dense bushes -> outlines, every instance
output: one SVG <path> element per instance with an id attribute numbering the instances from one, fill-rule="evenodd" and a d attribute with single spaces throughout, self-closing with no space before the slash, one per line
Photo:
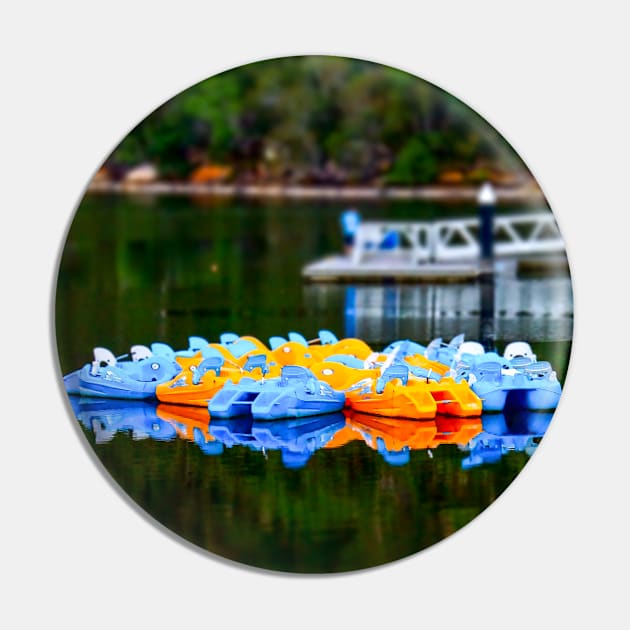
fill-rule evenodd
<path id="1" fill-rule="evenodd" d="M 450 181 L 475 181 L 480 171 L 488 177 L 523 171 L 524 167 L 506 142 L 478 115 L 449 94 L 423 80 L 392 68 L 352 59 L 316 56 L 283 58 L 247 65 L 206 80 L 179 94 L 152 113 L 125 138 L 106 162 L 112 174 L 144 162 L 152 162 L 164 179 L 188 179 L 197 168 L 211 164 L 222 165 L 216 172 L 238 181 L 276 181 L 310 183 L 367 183 L 409 185 L 450 180 L 441 173 L 461 173 Z"/>

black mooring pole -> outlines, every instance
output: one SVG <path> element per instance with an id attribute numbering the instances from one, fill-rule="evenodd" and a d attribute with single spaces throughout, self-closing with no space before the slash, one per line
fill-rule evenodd
<path id="1" fill-rule="evenodd" d="M 480 268 L 479 282 L 480 290 L 480 342 L 486 351 L 495 351 L 494 294 L 495 290 L 494 269 L 494 216 L 496 201 L 496 196 L 492 185 L 487 182 L 482 185 L 477 196 L 479 219 L 480 258 L 479 264 Z"/>

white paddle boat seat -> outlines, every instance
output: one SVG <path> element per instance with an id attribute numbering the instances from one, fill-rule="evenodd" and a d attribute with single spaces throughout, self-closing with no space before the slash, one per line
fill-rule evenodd
<path id="1" fill-rule="evenodd" d="M 504 358 L 510 361 L 516 357 L 524 357 L 530 359 L 534 363 L 536 360 L 536 356 L 533 352 L 531 346 L 527 342 L 521 341 L 516 341 L 508 344 L 505 349 L 503 354 Z"/>
<path id="2" fill-rule="evenodd" d="M 142 345 L 133 345 L 130 350 L 130 354 L 132 361 L 137 361 L 148 358 L 153 356 L 151 349 L 146 346 Z"/>

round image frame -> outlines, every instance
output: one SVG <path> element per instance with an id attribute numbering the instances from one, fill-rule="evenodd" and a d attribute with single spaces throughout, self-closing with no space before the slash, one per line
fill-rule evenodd
<path id="1" fill-rule="evenodd" d="M 510 231 L 516 231 L 523 241 L 526 231 L 546 230 L 547 223 L 543 218 L 533 218 L 535 214 L 529 206 L 524 218 L 518 219 L 527 223 L 527 228 L 518 228 L 516 219 L 500 223 L 506 217 L 497 209 L 498 199 L 518 204 L 523 195 L 538 196 L 537 202 L 545 204 L 549 217 L 554 218 L 539 189 L 530 181 L 525 185 L 517 183 L 505 186 L 498 180 L 490 184 L 490 170 L 479 180 L 443 182 L 440 187 L 425 181 L 416 186 L 391 179 L 393 183 L 383 186 L 383 183 L 366 185 L 355 172 L 341 181 L 334 180 L 332 185 L 325 180 L 305 185 L 291 179 L 283 181 L 283 169 L 263 183 L 249 180 L 229 183 L 234 171 L 228 172 L 228 167 L 221 164 L 200 165 L 193 173 L 188 174 L 188 180 L 184 183 L 172 178 L 171 171 L 164 181 L 158 176 L 157 170 L 143 166 L 128 170 L 121 180 L 114 176 L 102 180 L 102 168 L 90 183 L 88 193 L 78 206 L 60 264 L 59 278 L 66 286 L 61 287 L 63 298 L 74 294 L 78 301 L 70 307 L 67 299 L 59 300 L 59 283 L 57 290 L 58 304 L 64 304 L 56 309 L 57 342 L 59 348 L 61 369 L 65 376 L 72 374 L 71 366 L 78 368 L 82 361 L 81 355 L 85 355 L 85 348 L 89 350 L 101 343 L 120 349 L 126 343 L 134 353 L 131 345 L 141 338 L 141 344 L 152 352 L 153 358 L 158 354 L 149 346 L 159 338 L 171 343 L 170 350 L 178 349 L 179 366 L 186 362 L 183 359 L 192 357 L 201 349 L 193 346 L 178 348 L 175 344 L 199 334 L 197 327 L 213 322 L 213 343 L 221 344 L 220 335 L 230 331 L 231 326 L 238 330 L 240 323 L 244 328 L 243 336 L 239 330 L 237 337 L 268 336 L 285 334 L 288 338 L 283 343 L 301 344 L 312 352 L 314 347 L 327 345 L 321 342 L 321 331 L 328 331 L 328 321 L 343 331 L 338 338 L 359 338 L 362 341 L 368 338 L 371 355 L 375 350 L 385 350 L 392 341 L 410 341 L 423 346 L 422 352 L 411 353 L 408 346 L 400 353 L 427 355 L 431 341 L 442 337 L 442 344 L 432 349 L 449 351 L 449 344 L 458 337 L 453 325 L 477 330 L 482 350 L 488 354 L 498 340 L 506 348 L 511 341 L 522 341 L 514 333 L 530 332 L 535 337 L 536 334 L 558 335 L 565 338 L 558 348 L 551 349 L 543 346 L 543 356 L 552 359 L 550 366 L 537 365 L 536 378 L 546 378 L 552 373 L 555 375 L 559 362 L 562 365 L 559 371 L 565 375 L 570 353 L 570 332 L 572 328 L 572 289 L 565 256 L 564 261 L 555 259 L 544 269 L 555 273 L 555 267 L 562 268 L 569 282 L 544 285 L 541 294 L 544 300 L 554 302 L 555 295 L 561 307 L 556 312 L 528 312 L 520 302 L 517 309 L 510 311 L 511 321 L 530 318 L 528 324 L 542 321 L 544 332 L 532 333 L 536 326 L 514 330 L 508 325 L 502 329 L 500 323 L 501 305 L 510 304 L 514 296 L 514 286 L 501 284 L 502 272 L 513 278 L 514 269 L 503 269 L 506 266 L 501 249 L 514 244 L 509 242 Z M 186 460 L 186 465 L 190 465 L 190 458 L 193 457 L 196 465 L 196 482 L 202 484 L 207 461 L 221 461 L 224 459 L 211 459 L 219 453 L 211 452 L 220 440 L 209 432 L 196 413 L 184 414 L 180 408 L 160 417 L 156 404 L 155 412 L 145 403 L 108 406 L 104 401 L 120 401 L 119 394 L 110 398 L 102 389 L 98 391 L 86 385 L 88 375 L 84 379 L 81 386 L 76 386 L 79 397 L 72 399 L 75 404 L 73 407 L 79 420 L 90 419 L 83 425 L 88 439 L 108 471 L 120 486 L 143 509 L 161 524 L 194 544 L 222 557 L 252 566 L 274 570 L 304 573 L 332 573 L 354 571 L 380 565 L 414 554 L 449 536 L 486 508 L 492 501 L 481 508 L 477 505 L 464 516 L 458 515 L 446 526 L 426 539 L 412 541 L 411 548 L 394 547 L 382 555 L 377 553 L 368 561 L 364 552 L 371 546 L 369 536 L 358 547 L 362 550 L 347 554 L 354 559 L 339 560 L 342 547 L 362 536 L 364 530 L 357 523 L 345 529 L 340 526 L 330 526 L 328 519 L 332 518 L 327 510 L 322 508 L 322 522 L 312 529 L 304 529 L 306 520 L 296 521 L 292 511 L 295 500 L 301 496 L 292 485 L 302 473 L 296 471 L 310 471 L 305 465 L 308 461 L 314 461 L 314 456 L 322 453 L 309 452 L 309 458 L 305 462 L 294 456 L 290 465 L 289 460 L 295 454 L 290 448 L 260 446 L 260 452 L 272 452 L 279 449 L 281 457 L 271 463 L 275 466 L 273 474 L 284 480 L 282 487 L 285 494 L 277 494 L 279 502 L 273 507 L 285 520 L 279 519 L 287 540 L 301 532 L 303 538 L 317 540 L 317 532 L 331 531 L 333 535 L 308 549 L 306 547 L 289 551 L 280 544 L 272 553 L 260 556 L 260 543 L 248 543 L 246 554 L 239 557 L 238 544 L 233 541 L 224 548 L 217 541 L 218 532 L 213 535 L 211 543 L 203 542 L 206 532 L 203 535 L 196 530 L 203 529 L 203 524 L 192 518 L 185 534 L 181 524 L 169 521 L 168 509 L 150 502 L 146 496 L 153 495 L 155 490 L 149 490 L 143 484 L 134 487 L 124 471 L 130 461 L 132 469 L 144 470 L 147 461 L 160 468 L 161 448 L 173 449 L 172 457 Z M 468 215 L 478 221 L 478 254 L 473 265 L 470 262 L 455 264 L 447 261 L 446 270 L 438 268 L 441 262 L 444 268 L 444 261 L 420 261 L 425 265 L 432 264 L 432 269 L 424 268 L 424 278 L 413 276 L 411 281 L 404 275 L 404 270 L 392 273 L 392 258 L 379 268 L 371 269 L 371 283 L 379 283 L 381 290 L 375 290 L 369 283 L 365 287 L 358 275 L 343 277 L 343 289 L 335 292 L 333 285 L 321 283 L 312 270 L 318 271 L 316 265 L 324 261 L 314 258 L 300 266 L 299 282 L 297 280 L 292 285 L 281 283 L 286 289 L 279 287 L 277 296 L 261 293 L 261 282 L 252 284 L 256 299 L 250 299 L 244 290 L 243 278 L 249 275 L 263 274 L 270 280 L 288 264 L 282 262 L 287 259 L 274 260 L 274 254 L 269 252 L 269 243 L 273 242 L 273 233 L 284 233 L 283 247 L 292 251 L 291 243 L 299 243 L 299 251 L 292 254 L 302 254 L 305 251 L 319 254 L 327 253 L 320 250 L 322 241 L 326 248 L 337 239 L 340 250 L 351 246 L 355 248 L 348 256 L 353 257 L 360 248 L 364 265 L 374 249 L 391 254 L 393 250 L 410 250 L 414 256 L 424 255 L 420 238 L 408 245 L 409 232 L 399 232 L 393 237 L 389 234 L 397 231 L 390 229 L 388 233 L 389 223 L 406 222 L 420 224 L 422 221 L 411 221 L 408 210 L 400 208 L 409 200 L 423 211 L 418 214 L 427 215 L 431 222 L 438 223 L 439 213 L 434 206 L 450 187 L 451 204 L 444 219 L 448 224 L 444 229 L 457 232 L 464 217 L 453 214 L 453 198 L 466 201 Z M 392 436 L 392 426 L 407 433 L 410 427 L 425 428 L 420 422 L 428 418 L 416 418 L 401 425 L 381 419 L 396 416 L 378 416 L 375 429 L 374 418 L 360 418 L 361 408 L 354 408 L 354 418 L 342 413 L 343 417 L 326 419 L 331 421 L 315 427 L 317 420 L 310 425 L 303 423 L 300 428 L 307 428 L 297 439 L 305 435 L 330 442 L 336 434 L 329 436 L 330 431 L 348 430 L 362 436 L 363 444 L 352 444 L 348 456 L 338 459 L 347 470 L 365 468 L 368 479 L 370 474 L 378 474 L 381 481 L 415 459 L 425 480 L 430 476 L 427 462 L 420 463 L 416 452 L 395 433 Z M 82 215 L 95 222 L 98 241 L 111 249 L 121 231 L 129 230 L 125 234 L 125 244 L 114 259 L 114 272 L 120 274 L 113 279 L 97 270 L 102 268 L 93 261 L 91 268 L 84 265 L 91 257 L 86 254 L 94 242 L 94 233 L 90 236 L 89 220 L 84 225 L 80 225 Z M 258 453 L 244 443 L 239 444 L 233 426 L 229 426 L 226 435 L 232 446 L 225 448 L 226 441 L 221 456 L 234 446 L 241 450 L 233 457 L 235 468 L 231 471 L 221 469 L 219 477 L 234 476 L 236 470 L 255 471 L 254 477 L 261 485 L 269 473 L 260 468 L 260 462 L 254 456 Z M 96 322 L 96 316 L 86 318 L 94 327 L 89 331 L 80 324 L 81 318 L 70 313 L 84 313 L 85 299 L 103 295 L 114 300 L 115 317 Z M 220 307 L 203 307 L 202 302 L 195 303 L 192 307 L 179 306 L 171 298 L 178 293 L 188 298 L 194 291 L 207 283 L 212 289 L 207 295 L 213 298 L 207 302 L 218 303 L 217 294 L 228 291 L 229 307 L 222 302 Z M 109 370 L 110 379 L 124 376 L 111 369 L 123 358 L 96 353 L 88 365 L 96 378 L 105 378 Z M 249 224 L 247 211 L 257 212 L 256 218 L 271 226 L 270 236 L 265 237 L 259 232 L 234 240 L 232 234 L 243 234 Z M 264 533 L 264 540 L 268 543 L 278 522 L 272 515 L 270 522 L 266 522 L 264 502 L 257 503 L 256 518 L 251 523 L 256 522 Z M 172 504 L 178 503 L 178 472 L 170 476 L 164 472 L 156 473 L 152 482 L 163 486 L 167 481 Z M 342 232 L 348 225 L 339 224 L 340 218 L 352 216 L 342 212 L 359 206 L 362 224 L 360 233 Z M 409 312 L 417 312 L 432 303 L 434 310 L 423 318 L 423 325 L 412 329 L 401 327 Z M 530 421 L 536 432 L 518 434 L 542 438 L 552 416 L 518 420 L 526 425 Z M 220 503 L 219 513 L 226 514 L 230 505 L 253 504 L 251 494 L 246 501 L 236 486 L 230 499 Z M 521 470 L 526 458 L 504 475 L 493 489 L 495 499 Z M 382 230 L 385 227 L 384 236 L 396 241 L 393 247 L 381 247 L 383 244 L 366 241 L 366 235 L 370 230 Z M 435 434 L 456 435 L 468 427 L 465 422 L 456 427 L 444 420 L 442 426 L 435 425 Z M 451 290 L 453 280 L 474 279 L 474 298 L 466 296 L 459 283 L 456 290 Z M 130 313 L 137 312 L 143 304 L 151 315 L 151 324 L 147 326 L 146 319 L 123 313 L 122 304 L 128 305 Z M 306 495 L 309 499 L 315 496 L 318 482 L 305 472 L 299 483 L 307 485 L 311 493 Z M 87 278 L 89 284 L 90 274 L 97 274 L 98 279 L 82 297 L 76 285 Z M 320 340 L 317 344 L 308 343 L 313 340 L 292 329 L 302 322 L 310 322 L 309 336 Z M 454 296 L 476 302 L 462 318 L 460 302 L 452 306 Z M 291 216 L 300 204 L 308 208 L 308 201 L 314 197 L 318 200 L 297 221 Z M 180 250 L 173 255 L 165 245 L 174 245 L 171 235 L 184 234 Z M 415 504 L 416 514 L 407 523 L 408 532 L 419 521 L 419 514 L 424 514 L 425 504 Z M 383 457 L 383 449 L 379 452 L 379 436 L 383 445 L 389 440 L 402 448 L 384 449 L 392 457 L 389 462 Z M 426 370 L 432 370 L 432 366 L 410 364 L 416 371 L 425 370 L 411 377 L 416 380 L 419 376 L 429 382 L 431 379 L 427 377 Z M 272 163 L 282 158 L 282 150 L 275 149 L 275 153 L 263 147 L 260 153 L 264 158 L 271 156 Z M 212 223 L 212 235 L 204 234 L 195 217 L 200 217 Z M 283 426 L 284 434 L 273 436 L 276 442 L 287 441 L 290 429 L 294 429 L 299 423 Z M 376 324 L 360 314 L 370 312 L 370 309 L 381 311 L 380 322 Z M 145 238 L 156 216 L 160 219 L 156 223 L 162 226 L 142 245 L 142 238 Z M 310 215 L 311 239 L 300 239 L 307 221 L 303 218 Z M 382 373 L 371 377 L 376 381 L 385 374 L 381 369 L 388 359 L 382 359 L 379 363 L 377 356 L 373 362 Z M 424 153 L 417 147 L 408 150 L 414 158 L 410 162 L 416 164 Z M 282 312 L 288 312 L 288 317 L 274 312 L 272 306 L 278 302 L 288 304 Z M 222 491 L 218 485 L 205 487 L 206 492 L 218 497 Z M 460 345 L 454 344 L 451 360 L 461 362 L 461 352 L 457 355 Z M 483 423 L 474 429 L 477 432 L 461 446 L 468 444 L 477 435 L 486 432 Z M 514 370 L 527 375 L 527 370 L 520 370 L 519 366 L 502 365 L 500 371 Z M 125 141 L 135 133 L 142 136 L 146 119 L 129 134 Z M 378 473 L 374 473 L 374 452 L 383 460 Z M 540 261 L 530 261 L 530 270 L 538 281 L 536 265 L 544 266 Z M 409 496 L 418 496 L 418 488 L 414 486 L 403 486 Z M 531 441 L 520 451 L 525 458 L 528 447 L 533 453 L 537 442 Z M 134 210 L 121 204 L 121 199 L 134 198 Z M 517 440 L 502 446 L 507 452 L 517 450 Z M 457 374 L 458 364 L 449 365 L 457 379 L 468 378 L 468 375 Z M 99 245 L 97 259 L 107 260 L 107 251 Z M 535 282 L 523 291 L 531 293 L 543 286 Z M 270 341 L 268 346 L 255 348 L 262 353 L 275 350 Z M 487 427 L 500 424 L 496 415 L 486 421 Z M 329 275 L 336 273 L 339 281 L 340 267 L 324 269 Z M 212 179 L 199 182 L 193 175 L 203 173 Z M 496 238 L 497 225 L 503 225 L 503 240 Z M 299 256 L 290 259 L 290 265 L 294 270 L 301 260 Z M 298 511 L 306 515 L 309 511 L 307 503 L 300 504 Z M 372 512 L 374 497 L 362 499 Z M 240 204 L 232 214 L 229 205 L 235 198 Z M 262 61 L 251 65 L 261 67 L 279 60 Z M 113 417 L 123 417 L 119 424 L 107 425 Z M 168 286 L 156 297 L 154 289 L 165 284 Z M 180 261 L 192 258 L 195 265 L 188 267 Z M 419 174 L 412 169 L 409 176 L 424 178 L 424 171 Z M 416 449 L 437 454 L 437 447 Z M 217 235 L 220 225 L 229 225 L 225 233 Z M 222 357 L 237 364 L 240 356 Z M 365 362 L 370 356 L 356 356 L 361 353 L 349 354 Z M 303 339 L 289 339 L 289 333 L 300 334 Z M 327 486 L 327 494 L 335 496 L 334 486 Z M 529 347 L 532 355 L 540 355 L 540 349 Z M 545 363 L 537 360 L 540 357 L 532 356 L 530 364 Z M 350 486 L 346 487 L 346 499 L 353 496 Z M 325 305 L 308 310 L 304 304 Z M 446 477 L 459 478 L 450 468 Z M 313 326 L 314 322 L 327 321 L 321 328 Z M 115 321 L 115 334 L 106 327 Z M 392 376 L 393 380 L 399 379 L 396 385 L 403 385 L 403 378 Z M 300 60 L 316 57 L 293 57 L 284 59 Z M 253 256 L 253 263 L 248 266 L 243 261 Z M 240 282 L 230 284 L 230 277 L 238 277 Z M 184 92 L 180 93 L 165 105 L 175 102 Z M 208 255 L 208 240 L 215 239 L 209 248 L 213 251 Z M 342 388 L 348 398 L 348 391 L 354 384 Z M 508 435 L 509 431 L 494 433 L 493 436 Z M 252 373 L 239 363 L 238 370 Z M 281 476 L 286 474 L 285 471 L 292 471 L 293 478 Z M 129 154 L 138 148 L 123 147 Z M 280 205 L 280 209 L 269 205 L 269 200 Z M 280 123 L 280 137 L 287 132 Z M 467 232 L 462 231 L 459 238 L 465 241 Z M 317 56 L 319 59 L 330 60 L 340 58 Z M 411 233 L 416 234 L 420 227 L 415 224 Z M 427 243 L 433 237 L 427 227 Z M 99 207 L 104 199 L 112 205 Z M 470 468 L 475 468 L 474 458 L 471 455 Z M 352 61 L 387 68 L 370 62 Z M 348 515 L 357 506 L 347 506 Z M 555 237 L 548 236 L 543 248 Z M 98 199 L 91 207 L 82 205 Z M 379 223 L 378 212 L 386 215 Z M 477 381 L 483 380 L 484 375 L 477 373 Z M 398 512 L 388 503 L 392 515 Z M 389 70 L 399 75 L 407 75 L 394 69 Z M 461 246 L 462 243 L 456 239 L 453 247 Z M 392 204 L 384 213 L 383 204 Z M 162 111 L 159 107 L 148 119 Z M 169 200 L 162 208 L 159 200 Z M 427 273 L 435 284 L 427 283 Z M 261 366 L 253 366 L 264 376 Z M 262 418 L 270 423 L 278 418 Z M 438 246 L 432 241 L 427 250 Z M 226 78 L 232 70 L 218 76 Z M 174 329 L 169 322 L 178 320 Z M 424 85 L 433 85 L 413 77 Z M 102 341 L 93 341 L 95 333 Z M 235 339 L 224 344 L 227 349 Z M 203 358 L 211 362 L 214 355 Z M 265 433 L 260 429 L 257 440 Z M 399 483 L 410 483 L 400 477 Z M 319 198 L 311 190 L 318 189 Z M 235 320 L 232 312 L 240 312 Z M 331 460 L 324 467 L 329 471 Z M 314 177 L 303 173 L 299 177 Z M 182 203 L 182 200 L 192 199 L 192 202 Z M 381 347 L 371 347 L 377 341 Z M 391 523 L 393 516 L 384 519 Z M 352 178 L 359 177 L 359 185 Z M 548 343 L 543 339 L 534 343 Z M 383 426 L 390 430 L 383 434 Z M 200 235 L 199 240 L 189 235 Z M 501 412 L 494 407 L 490 412 Z M 450 327 L 444 323 L 450 318 Z M 193 501 L 198 504 L 199 494 Z M 229 247 L 237 245 L 231 253 Z M 222 218 L 216 221 L 217 212 Z M 63 278 L 73 278 L 71 283 Z M 433 88 L 446 95 L 440 88 Z M 94 218 L 100 215 L 100 223 Z M 553 332 L 549 332 L 551 320 Z M 557 405 L 557 401 L 545 404 Z M 117 449 L 109 449 L 116 443 Z M 173 333 L 176 328 L 180 337 Z M 311 436 L 308 429 L 316 432 Z M 255 434 L 249 433 L 249 438 L 253 438 Z M 489 462 L 481 461 L 483 467 Z M 476 322 L 473 328 L 470 319 Z M 280 499 L 285 502 L 280 508 Z M 191 450 L 198 449 L 192 456 Z M 212 83 L 213 76 L 206 83 Z M 400 167 L 402 174 L 406 167 Z M 78 234 L 74 240 L 73 231 Z M 569 330 L 569 344 L 566 339 Z M 71 389 L 74 383 L 66 385 Z M 333 188 L 336 196 L 329 191 Z M 123 143 L 113 153 L 114 156 Z M 73 341 L 69 343 L 73 331 Z M 177 363 L 177 358 L 169 357 Z M 360 98 L 357 103 L 364 104 Z M 509 145 L 503 147 L 507 152 Z M 141 380 L 142 383 L 154 381 Z M 438 356 L 432 355 L 432 361 Z M 265 489 L 259 484 L 259 490 Z M 274 140 L 278 146 L 277 136 Z"/>

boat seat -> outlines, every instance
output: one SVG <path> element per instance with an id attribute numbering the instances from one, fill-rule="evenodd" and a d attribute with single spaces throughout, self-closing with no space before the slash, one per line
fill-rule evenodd
<path id="1" fill-rule="evenodd" d="M 455 353 L 453 360 L 457 362 L 466 355 L 469 356 L 480 356 L 485 354 L 485 350 L 483 346 L 479 342 L 473 341 L 465 341 L 460 344 Z"/>
<path id="2" fill-rule="evenodd" d="M 172 367 L 173 362 L 169 357 L 161 356 L 155 356 L 148 360 L 139 362 L 136 377 L 139 381 L 146 382 L 159 381 L 163 380 L 169 375 L 174 376 L 176 372 Z"/>
<path id="3" fill-rule="evenodd" d="M 390 381 L 397 379 L 401 381 L 402 385 L 407 385 L 409 373 L 409 370 L 407 366 L 402 364 L 396 364 L 387 368 L 377 380 L 376 385 L 376 392 L 380 394 L 384 391 L 386 384 Z"/>
<path id="4" fill-rule="evenodd" d="M 524 371 L 530 376 L 544 377 L 550 374 L 552 370 L 551 365 L 548 361 L 537 361 L 539 362 L 534 362 L 524 367 Z"/>
<path id="5" fill-rule="evenodd" d="M 193 375 L 192 382 L 196 386 L 200 381 L 204 374 L 210 371 L 214 371 L 217 377 L 219 376 L 224 362 L 224 357 L 220 356 L 212 356 L 205 359 L 198 365 Z"/>
<path id="6" fill-rule="evenodd" d="M 175 352 L 170 345 L 160 342 L 155 342 L 151 344 L 151 350 L 153 355 L 165 357 L 172 359 L 176 358 L 175 357 Z"/>
<path id="7" fill-rule="evenodd" d="M 479 379 L 483 379 L 487 381 L 492 381 L 501 382 L 501 365 L 496 362 L 484 362 L 477 366 L 475 370 L 476 375 Z"/>
<path id="8" fill-rule="evenodd" d="M 528 357 L 522 356 L 517 356 L 510 360 L 509 365 L 513 368 L 518 370 L 522 370 L 533 363 L 532 359 Z"/>
<path id="9" fill-rule="evenodd" d="M 206 346 L 210 343 L 204 338 L 197 336 L 191 336 L 188 338 L 189 346 L 189 351 L 197 352 Z"/>
<path id="10" fill-rule="evenodd" d="M 146 346 L 142 345 L 133 345 L 130 349 L 130 355 L 133 361 L 137 361 L 151 357 L 153 354 L 150 348 Z"/>
<path id="11" fill-rule="evenodd" d="M 348 367 L 359 369 L 363 369 L 364 365 L 363 361 L 351 355 L 339 354 L 335 354 L 337 355 L 332 355 L 326 358 L 324 362 L 332 362 L 339 363 Z"/>
<path id="12" fill-rule="evenodd" d="M 333 344 L 338 342 L 338 338 L 331 331 L 327 330 L 319 330 L 318 334 L 321 345 L 326 345 Z"/>
<path id="13" fill-rule="evenodd" d="M 111 367 L 116 365 L 117 361 L 115 356 L 109 349 L 102 347 L 94 347 L 93 352 L 94 359 L 92 362 L 90 372 L 94 377 L 97 374 L 100 367 L 110 366 Z"/>
<path id="14" fill-rule="evenodd" d="M 94 361 L 100 365 L 104 363 L 109 366 L 115 366 L 117 362 L 116 358 L 112 352 L 108 349 L 103 347 L 95 347 L 93 350 Z"/>
<path id="15" fill-rule="evenodd" d="M 407 367 L 410 373 L 419 378 L 422 378 L 428 380 L 433 380 L 439 382 L 442 378 L 440 374 L 434 371 L 429 368 L 422 368 L 422 367 L 405 364 Z"/>
<path id="16" fill-rule="evenodd" d="M 413 341 L 409 341 L 405 351 L 407 355 L 414 354 L 425 355 L 426 351 L 426 347 L 418 343 Z"/>
<path id="17" fill-rule="evenodd" d="M 239 358 L 247 353 L 257 349 L 256 345 L 252 342 L 246 339 L 239 339 L 232 342 L 227 346 L 229 351 L 235 358 Z"/>
<path id="18" fill-rule="evenodd" d="M 401 357 L 413 355 L 424 355 L 427 349 L 426 347 L 408 339 L 395 342 L 387 347 L 383 352 L 385 354 L 390 354 L 398 348 L 399 348 L 398 353 Z"/>
<path id="19" fill-rule="evenodd" d="M 283 366 L 281 373 L 281 383 L 285 385 L 292 381 L 303 382 L 310 378 L 313 378 L 312 372 L 306 368 L 294 365 Z"/>
<path id="20" fill-rule="evenodd" d="M 223 345 L 229 345 L 235 342 L 239 339 L 239 335 L 230 332 L 226 332 L 221 334 L 219 340 L 220 338 L 220 343 Z"/>
<path id="21" fill-rule="evenodd" d="M 265 375 L 268 371 L 267 359 L 266 355 L 262 354 L 254 355 L 248 357 L 243 367 L 244 370 L 250 372 L 257 368 L 260 369 L 262 374 Z"/>
<path id="22" fill-rule="evenodd" d="M 440 348 L 443 344 L 443 338 L 439 337 L 432 340 L 431 340 L 427 346 L 427 350 L 436 350 Z"/>
<path id="23" fill-rule="evenodd" d="M 301 345 L 308 346 L 308 342 L 304 336 L 299 333 L 295 332 L 289 332 L 289 340 L 300 344 Z"/>
<path id="24" fill-rule="evenodd" d="M 532 361 L 536 361 L 536 356 L 533 352 L 531 347 L 528 342 L 520 341 L 515 341 L 517 342 L 512 342 L 507 345 L 504 351 L 504 358 L 511 360 L 518 356 L 529 357 Z"/>
<path id="25" fill-rule="evenodd" d="M 283 337 L 279 336 L 273 336 L 269 338 L 270 349 L 272 350 L 272 351 L 279 347 L 287 342 L 287 341 L 288 340 Z"/>

